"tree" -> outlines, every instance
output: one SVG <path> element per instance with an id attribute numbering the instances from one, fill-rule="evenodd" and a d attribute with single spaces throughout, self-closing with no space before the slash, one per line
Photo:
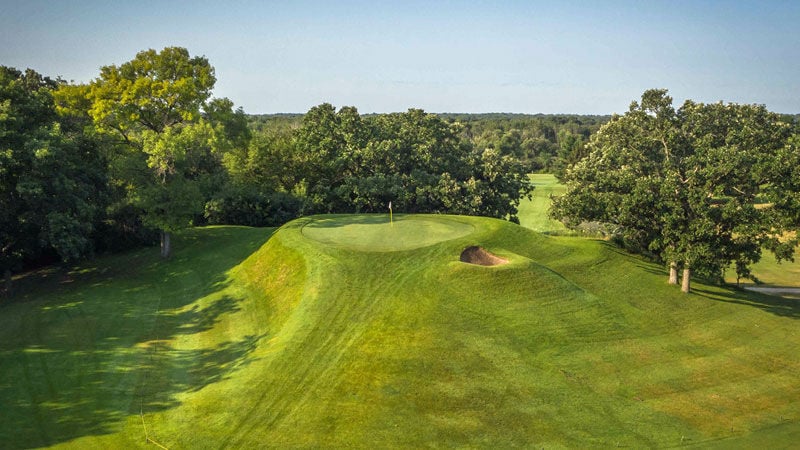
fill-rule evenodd
<path id="1" fill-rule="evenodd" d="M 119 66 L 112 65 L 101 68 L 100 76 L 90 84 L 86 96 L 91 101 L 90 116 L 101 129 L 117 134 L 135 152 L 127 155 L 125 166 L 129 168 L 148 168 L 150 173 L 128 170 L 129 184 L 135 188 L 130 193 L 132 200 L 145 209 L 146 222 L 161 229 L 162 257 L 168 257 L 170 253 L 170 233 L 191 224 L 187 217 L 202 211 L 202 200 L 192 179 L 186 176 L 195 169 L 188 167 L 175 167 L 191 160 L 191 146 L 198 146 L 197 133 L 187 131 L 184 135 L 184 125 L 198 122 L 215 83 L 214 69 L 205 57 L 191 57 L 185 48 L 169 47 L 159 52 L 151 50 L 139 52 L 134 59 Z M 223 114 L 231 105 L 223 101 L 212 104 L 208 109 L 211 116 L 223 116 L 235 125 L 237 119 Z M 229 126 L 231 136 L 244 139 L 246 134 Z"/>
<path id="2" fill-rule="evenodd" d="M 56 113 L 52 93 L 59 83 L 30 70 L 23 73 L 16 69 L 0 66 L 0 271 L 5 273 L 6 289 L 10 293 L 11 272 L 20 268 L 23 262 L 35 259 L 44 252 L 53 251 L 64 261 L 74 260 L 92 251 L 92 235 L 97 218 L 104 204 L 105 186 L 105 165 L 95 141 L 62 125 Z"/>
<path id="3" fill-rule="evenodd" d="M 665 90 L 649 90 L 643 94 L 641 103 L 633 102 L 628 112 L 621 116 L 615 116 L 591 138 L 588 156 L 569 166 L 565 175 L 568 187 L 567 193 L 554 201 L 551 214 L 573 227 L 584 220 L 609 224 L 633 250 L 648 253 L 667 263 L 670 269 L 669 283 L 677 283 L 677 270 L 683 266 L 682 290 L 689 293 L 692 271 L 717 278 L 733 262 L 739 276 L 749 276 L 748 266 L 760 258 L 761 248 L 783 231 L 771 218 L 771 208 L 756 208 L 759 196 L 774 178 L 774 159 L 784 144 L 789 128 L 779 117 L 759 105 L 715 104 L 706 105 L 687 101 L 677 112 Z"/>
<path id="4" fill-rule="evenodd" d="M 780 259 L 793 260 L 794 249 L 800 242 L 800 134 L 795 134 L 787 140 L 786 145 L 777 152 L 777 156 L 773 161 L 773 165 L 770 171 L 772 179 L 766 185 L 764 201 L 773 206 L 767 210 L 776 229 L 786 230 L 786 234 L 768 241 L 767 245 Z"/>
<path id="5" fill-rule="evenodd" d="M 495 148 L 474 150 L 472 146 L 460 140 L 460 124 L 446 122 L 437 116 L 414 108 L 406 112 L 362 118 L 355 108 L 341 108 L 338 112 L 330 104 L 323 104 L 310 110 L 296 134 L 297 173 L 302 175 L 302 183 L 309 198 L 312 210 L 320 212 L 369 212 L 384 211 L 390 200 L 397 211 L 486 215 L 516 220 L 518 200 L 532 190 L 525 168 L 514 153 L 502 154 L 503 150 Z M 511 133 L 508 142 L 514 142 L 516 133 Z"/>

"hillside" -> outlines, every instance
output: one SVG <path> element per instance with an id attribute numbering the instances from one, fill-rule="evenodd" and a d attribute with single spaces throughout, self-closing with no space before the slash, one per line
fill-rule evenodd
<path id="1" fill-rule="evenodd" d="M 146 446 L 145 435 L 168 448 L 331 447 L 511 446 L 576 447 L 713 445 L 788 447 L 800 439 L 800 363 L 797 359 L 799 306 L 790 300 L 697 284 L 697 293 L 687 296 L 667 284 L 662 269 L 625 254 L 604 242 L 545 235 L 495 219 L 448 216 L 396 216 L 393 226 L 383 216 L 321 216 L 296 220 L 276 230 L 223 227 L 190 230 L 177 239 L 175 258 L 162 264 L 151 249 L 101 260 L 68 273 L 41 273 L 20 281 L 28 295 L 0 309 L 0 401 L 4 414 L 0 436 L 9 448 L 57 445 L 86 448 Z M 458 262 L 462 249 L 478 244 L 510 263 L 490 268 Z"/>

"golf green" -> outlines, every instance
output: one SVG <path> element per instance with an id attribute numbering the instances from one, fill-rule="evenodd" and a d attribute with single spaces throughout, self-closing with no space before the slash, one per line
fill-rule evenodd
<path id="1" fill-rule="evenodd" d="M 366 252 L 387 252 L 416 249 L 465 236 L 473 232 L 475 228 L 470 224 L 443 217 L 406 215 L 395 216 L 391 223 L 387 215 L 359 215 L 357 216 L 332 216 L 311 221 L 303 227 L 302 232 L 306 237 L 331 246 Z"/>

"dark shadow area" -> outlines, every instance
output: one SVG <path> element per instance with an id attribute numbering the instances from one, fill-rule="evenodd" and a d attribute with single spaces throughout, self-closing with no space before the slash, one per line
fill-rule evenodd
<path id="1" fill-rule="evenodd" d="M 4 413 L 0 434 L 3 448 L 28 448 L 62 443 L 83 436 L 104 434 L 114 431 L 117 423 L 128 416 L 162 411 L 179 405 L 176 394 L 197 391 L 208 385 L 225 379 L 237 368 L 253 362 L 248 357 L 263 336 L 248 336 L 241 340 L 226 343 L 216 348 L 190 351 L 172 349 L 156 342 L 143 349 L 133 363 L 115 365 L 112 361 L 114 354 L 94 352 L 87 357 L 86 366 L 78 370 L 53 370 L 75 357 L 66 352 L 16 355 L 24 374 L 30 375 L 31 379 L 20 379 L 15 386 L 3 386 L 0 391 L 11 389 L 15 392 L 1 392 Z M 48 374 L 35 375 L 43 368 L 50 369 Z"/>
<path id="2" fill-rule="evenodd" d="M 221 291 L 230 284 L 229 271 L 262 246 L 274 230 L 214 228 L 189 231 L 176 239 L 174 258 L 160 261 L 157 249 L 146 249 L 96 260 L 69 270 L 51 270 L 30 275 L 25 280 L 25 290 L 15 301 L 0 308 L 0 410 L 4 419 L 0 422 L 0 448 L 27 448 L 54 445 L 82 437 L 116 432 L 128 416 L 162 411 L 179 405 L 178 394 L 196 391 L 230 376 L 236 369 L 252 362 L 251 353 L 265 335 L 249 335 L 239 340 L 222 342 L 215 347 L 192 350 L 175 349 L 169 344 L 172 338 L 212 330 L 224 316 L 239 311 L 242 299 L 222 294 L 195 305 L 196 300 Z"/>
<path id="3" fill-rule="evenodd" d="M 791 295 L 781 296 L 779 292 L 772 295 L 766 292 L 760 292 L 730 285 L 720 286 L 724 291 L 714 291 L 695 286 L 690 290 L 694 294 L 715 301 L 749 306 L 758 308 L 781 317 L 800 318 L 800 301 Z M 602 245 L 607 250 L 632 259 L 637 267 L 649 273 L 664 276 L 665 282 L 668 275 L 666 268 L 661 268 L 657 263 L 645 261 L 640 255 L 633 255 L 621 248 L 611 243 L 606 242 Z M 782 289 L 791 289 L 795 287 L 768 286 L 769 288 Z M 714 284 L 706 280 L 699 280 L 708 284 Z"/>
<path id="4" fill-rule="evenodd" d="M 800 301 L 794 299 L 790 299 L 749 291 L 739 288 L 730 288 L 726 293 L 714 292 L 700 288 L 692 288 L 692 293 L 709 299 L 714 301 L 755 307 L 778 316 L 796 319 L 800 318 Z"/>

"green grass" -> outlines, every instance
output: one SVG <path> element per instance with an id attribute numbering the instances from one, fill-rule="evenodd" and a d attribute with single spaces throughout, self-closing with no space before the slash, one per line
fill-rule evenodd
<path id="1" fill-rule="evenodd" d="M 272 230 L 221 227 L 190 230 L 177 238 L 175 258 L 163 264 L 152 249 L 99 260 L 69 272 L 41 273 L 20 281 L 23 297 L 0 309 L 0 443 L 9 448 L 62 445 L 77 448 L 146 447 L 142 418 L 152 439 L 170 448 L 349 447 L 661 447 L 685 445 L 790 447 L 800 439 L 800 362 L 797 358 L 799 309 L 797 302 L 697 283 L 695 294 L 686 296 L 665 283 L 663 268 L 640 261 L 601 241 L 547 236 L 499 220 L 446 216 L 403 216 L 397 224 L 471 231 L 448 240 L 444 235 L 422 247 L 403 243 L 397 251 L 366 251 L 346 245 L 359 237 L 348 226 L 377 220 L 375 216 L 319 216 L 291 222 L 270 236 Z M 507 265 L 488 268 L 458 262 L 462 248 L 477 244 L 510 261 Z M 367 241 L 388 230 L 380 221 L 358 231 Z M 310 238 L 306 231 L 323 224 L 322 237 Z"/>
<path id="2" fill-rule="evenodd" d="M 387 213 L 382 215 L 330 216 L 311 221 L 303 227 L 302 232 L 305 236 L 331 246 L 361 251 L 376 252 L 407 250 L 428 246 L 443 241 L 458 238 L 469 234 L 475 230 L 471 225 L 442 217 L 433 216 L 417 217 L 409 221 L 405 215 L 395 215 L 392 220 Z"/>
<path id="3" fill-rule="evenodd" d="M 565 191 L 565 186 L 560 184 L 553 174 L 530 174 L 530 179 L 533 183 L 535 187 L 531 200 L 524 200 L 520 203 L 518 216 L 520 220 L 521 225 L 538 232 L 549 234 L 567 234 L 568 230 L 561 222 L 548 218 L 547 213 L 551 202 L 550 195 L 562 195 Z"/>
<path id="4" fill-rule="evenodd" d="M 778 262 L 772 253 L 765 251 L 762 256 L 762 260 L 753 265 L 752 271 L 764 286 L 775 286 L 800 287 L 800 248 L 795 253 L 793 262 L 788 261 Z M 735 270 L 732 269 L 727 272 L 726 280 L 730 283 L 736 283 Z M 748 285 L 753 284 L 748 279 Z"/>

